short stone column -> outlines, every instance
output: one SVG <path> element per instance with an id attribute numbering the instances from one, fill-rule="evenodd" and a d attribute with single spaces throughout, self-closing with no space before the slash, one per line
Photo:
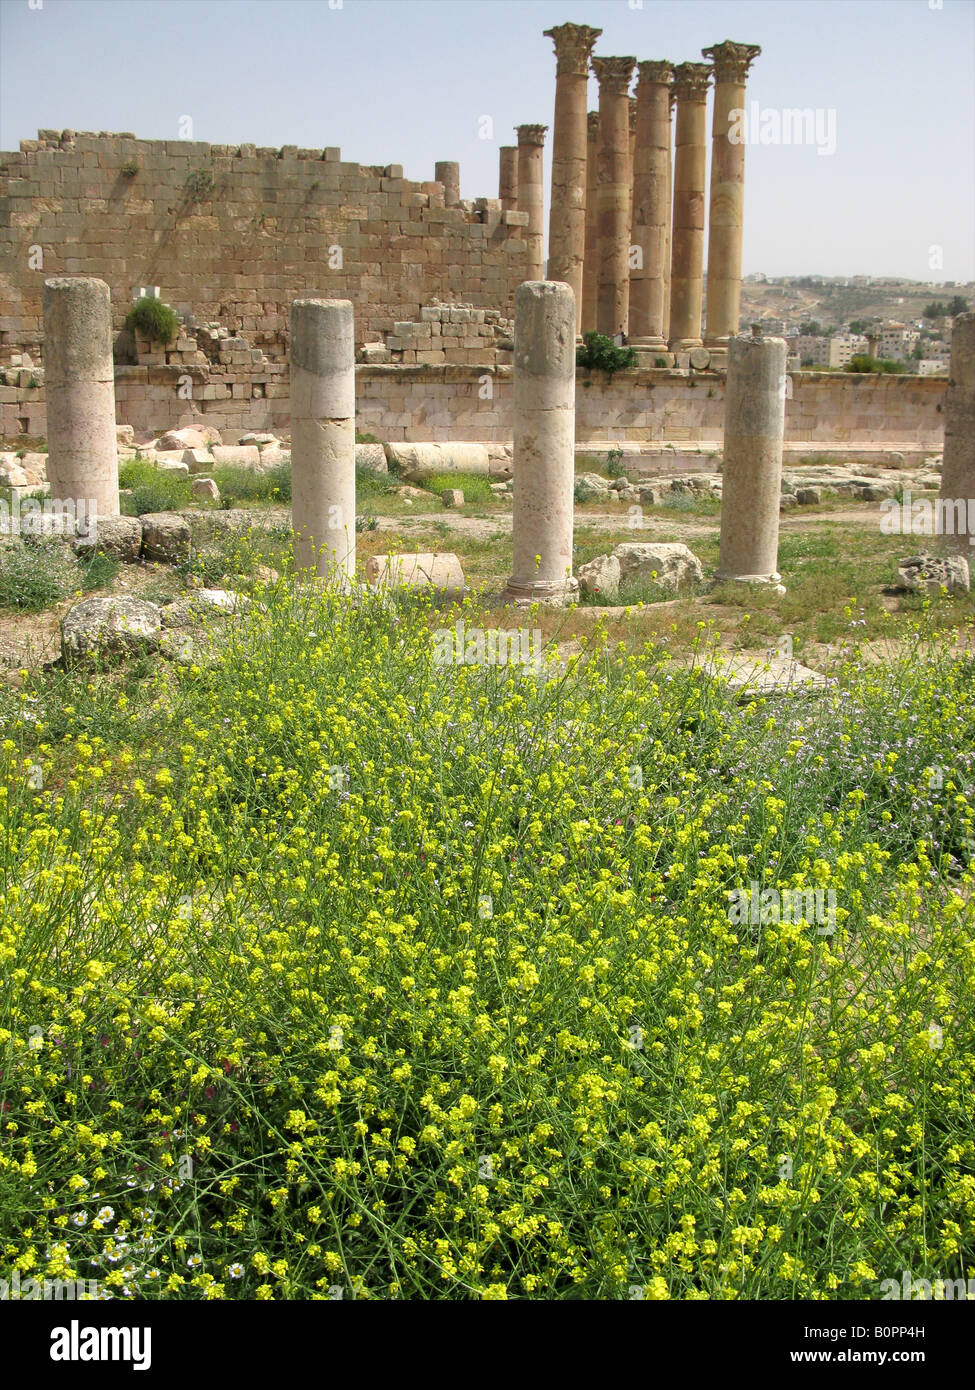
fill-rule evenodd
<path id="1" fill-rule="evenodd" d="M 610 337 L 626 327 L 629 301 L 630 183 L 631 176 L 628 91 L 636 61 L 635 57 L 597 57 L 591 61 L 599 86 L 599 117 L 597 151 L 598 181 L 596 192 L 598 249 L 597 312 L 597 331 Z"/>
<path id="2" fill-rule="evenodd" d="M 645 61 L 638 63 L 638 73 L 633 190 L 632 244 L 638 251 L 637 262 L 630 271 L 629 340 L 634 347 L 665 350 L 668 325 L 664 316 L 664 288 L 670 214 L 669 165 L 670 137 L 670 87 L 673 69 L 667 61 Z"/>
<path id="3" fill-rule="evenodd" d="M 712 58 L 714 74 L 714 91 L 707 272 L 706 326 L 705 339 L 707 346 L 725 346 L 728 338 L 738 334 L 741 286 L 745 144 L 741 136 L 747 74 L 751 63 L 761 52 L 760 46 L 727 41 L 702 50 L 703 56 Z"/>
<path id="4" fill-rule="evenodd" d="M 547 125 L 527 124 L 516 128 L 518 139 L 518 210 L 528 214 L 529 220 L 525 237 L 527 248 L 525 271 L 525 280 L 540 280 L 544 273 L 544 205 L 543 148 Z"/>
<path id="5" fill-rule="evenodd" d="M 460 202 L 460 171 L 458 162 L 448 161 L 437 161 L 435 165 L 435 181 L 443 184 L 445 193 L 445 206 L 453 206 Z"/>
<path id="6" fill-rule="evenodd" d="M 502 146 L 499 150 L 499 198 L 503 211 L 518 211 L 518 164 L 519 156 L 517 146 Z"/>
<path id="7" fill-rule="evenodd" d="M 589 62 L 594 45 L 603 30 L 567 22 L 544 32 L 554 42 L 557 62 L 549 236 L 548 274 L 551 280 L 565 282 L 572 287 L 578 317 L 577 333 L 581 327 L 583 269 L 585 252 L 587 124 Z"/>
<path id="8" fill-rule="evenodd" d="M 778 584 L 777 559 L 785 405 L 786 344 L 782 338 L 764 338 L 754 331 L 752 336 L 736 336 L 729 340 L 724 435 L 719 563 L 716 578 Z"/>
<path id="9" fill-rule="evenodd" d="M 598 111 L 589 111 L 587 118 L 586 211 L 581 322 L 581 334 L 596 331 L 597 306 L 598 248 L 596 191 L 598 182 L 597 155 L 598 123 Z"/>
<path id="10" fill-rule="evenodd" d="M 669 339 L 671 349 L 676 351 L 701 345 L 706 182 L 706 102 L 711 69 L 709 64 L 684 63 L 673 69 L 677 108 L 673 192 L 673 226 Z"/>
<path id="11" fill-rule="evenodd" d="M 579 585 L 572 575 L 574 483 L 575 350 L 576 310 L 572 288 L 562 282 L 523 282 L 515 291 L 513 374 L 513 569 L 504 594 L 506 602 L 563 604 L 576 598 Z"/>
<path id="12" fill-rule="evenodd" d="M 349 300 L 300 299 L 291 303 L 290 384 L 291 405 L 292 507 L 296 565 L 301 571 L 344 583 L 354 577 L 356 565 L 355 501 L 355 355 L 353 305 Z"/>
<path id="13" fill-rule="evenodd" d="M 49 482 L 52 500 L 73 503 L 73 515 L 83 533 L 96 535 L 98 519 L 119 516 L 118 467 L 110 287 L 100 279 L 85 277 L 56 277 L 45 280 L 42 290 Z"/>
<path id="14" fill-rule="evenodd" d="M 953 319 L 949 376 L 945 404 L 945 422 L 943 460 L 938 527 L 941 548 L 963 554 L 971 561 L 975 561 L 975 547 L 971 544 L 975 529 L 975 378 L 975 310 L 970 310 Z M 952 519 L 952 532 L 948 532 L 944 524 L 945 514 L 949 508 Z M 964 525 L 960 524 L 963 507 Z"/>

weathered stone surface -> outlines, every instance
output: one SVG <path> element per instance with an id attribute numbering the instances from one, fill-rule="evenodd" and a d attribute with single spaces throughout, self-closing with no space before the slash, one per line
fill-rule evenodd
<path id="1" fill-rule="evenodd" d="M 821 495 L 819 489 L 807 486 L 797 488 L 795 494 L 796 500 L 799 505 L 813 505 L 818 504 L 821 500 Z"/>
<path id="2" fill-rule="evenodd" d="M 183 558 L 189 548 L 191 532 L 188 520 L 181 514 L 172 512 L 146 513 L 142 518 L 142 551 L 145 559 L 170 562 Z"/>
<path id="3" fill-rule="evenodd" d="M 212 469 L 216 461 L 207 448 L 186 449 L 182 456 L 182 462 L 188 467 L 188 472 L 192 474 L 197 473 L 204 469 Z"/>
<path id="4" fill-rule="evenodd" d="M 410 481 L 419 482 L 437 474 L 460 471 L 487 475 L 490 471 L 490 462 L 487 447 L 481 443 L 456 442 L 452 443 L 391 443 L 386 446 L 387 459 Z"/>
<path id="5" fill-rule="evenodd" d="M 75 550 L 82 554 L 91 552 L 92 548 L 121 561 L 136 562 L 140 559 L 143 529 L 140 518 L 120 515 L 114 517 L 98 518 L 94 525 L 94 533 L 91 539 L 80 537 L 75 541 Z"/>
<path id="6" fill-rule="evenodd" d="M 579 568 L 577 574 L 581 594 L 587 597 L 598 597 L 608 604 L 616 603 L 619 597 L 620 565 L 619 559 L 612 554 L 597 556 Z"/>
<path id="7" fill-rule="evenodd" d="M 640 542 L 636 543 L 622 543 L 616 546 L 612 553 L 620 565 L 620 582 L 625 583 L 637 579 L 650 579 L 652 574 L 656 572 L 655 582 L 664 588 L 676 590 L 687 584 L 703 581 L 703 569 L 700 561 L 684 543 Z"/>
<path id="8" fill-rule="evenodd" d="M 220 492 L 215 480 L 209 478 L 197 477 L 193 479 L 192 488 L 194 497 L 202 501 L 218 502 L 220 498 Z"/>
<path id="9" fill-rule="evenodd" d="M 903 560 L 898 563 L 898 581 L 900 586 L 911 591 L 937 596 L 944 586 L 949 595 L 970 591 L 969 561 L 963 556 L 938 557 L 931 555 L 920 555 Z"/>
<path id="10" fill-rule="evenodd" d="M 134 446 L 135 440 L 134 427 L 128 424 L 116 424 L 116 437 L 118 445 Z"/>
<path id="11" fill-rule="evenodd" d="M 444 552 L 370 556 L 366 561 L 365 574 L 368 583 L 378 589 L 410 588 L 428 588 L 439 591 L 446 597 L 462 597 L 465 591 L 465 583 L 461 564 L 456 554 Z"/>
<path id="12" fill-rule="evenodd" d="M 597 499 L 608 500 L 609 485 L 606 479 L 599 475 L 591 472 L 576 475 L 574 485 L 574 496 L 576 502 L 586 502 Z"/>
<path id="13" fill-rule="evenodd" d="M 215 445 L 212 448 L 213 461 L 222 464 L 229 464 L 257 469 L 261 466 L 260 450 L 255 445 L 238 447 Z"/>
<path id="14" fill-rule="evenodd" d="M 812 694 L 822 691 L 832 684 L 826 677 L 791 658 L 775 655 L 756 657 L 724 652 L 715 652 L 705 669 L 705 673 L 725 682 L 739 692 L 739 700 L 743 702 L 768 695 Z"/>
<path id="15" fill-rule="evenodd" d="M 355 443 L 355 464 L 357 468 L 364 468 L 379 473 L 388 473 L 388 465 L 383 445 L 376 443 Z"/>
<path id="16" fill-rule="evenodd" d="M 69 611 L 62 620 L 62 652 L 68 658 L 82 658 L 98 651 L 127 653 L 154 648 L 161 629 L 160 609 L 155 605 L 140 599 L 120 597 L 95 597 L 84 600 Z"/>
<path id="17" fill-rule="evenodd" d="M 460 489 L 445 489 L 441 494 L 442 501 L 445 508 L 455 508 L 463 506 L 465 502 L 465 497 L 464 492 Z"/>
<path id="18" fill-rule="evenodd" d="M 189 595 L 182 597 L 163 607 L 160 614 L 162 625 L 168 628 L 185 628 L 213 617 L 225 617 L 245 611 L 250 605 L 250 600 L 247 596 L 227 590 L 203 588 Z"/>
<path id="19" fill-rule="evenodd" d="M 191 427 L 187 427 L 173 431 L 169 431 L 160 436 L 155 446 L 158 451 L 172 451 L 205 448 L 208 442 L 206 437 L 202 431 Z"/>

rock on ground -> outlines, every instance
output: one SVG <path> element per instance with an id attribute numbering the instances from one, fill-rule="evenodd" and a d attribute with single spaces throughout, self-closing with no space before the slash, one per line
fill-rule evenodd
<path id="1" fill-rule="evenodd" d="M 128 653 L 152 649 L 156 646 L 161 628 L 160 608 L 136 597 L 90 597 L 76 605 L 63 618 L 61 628 L 63 654 L 71 658 L 82 658 L 96 652 Z"/>
<path id="2" fill-rule="evenodd" d="M 898 565 L 898 579 L 900 586 L 911 591 L 936 596 L 940 594 L 942 586 L 946 588 L 949 595 L 970 591 L 970 577 L 968 560 L 963 556 L 941 557 L 930 555 L 921 555 L 900 561 Z"/>
<path id="3" fill-rule="evenodd" d="M 146 559 L 170 562 L 180 559 L 188 552 L 191 534 L 189 522 L 181 514 L 173 512 L 146 513 L 142 518 L 142 552 Z"/>
<path id="4" fill-rule="evenodd" d="M 191 594 L 180 598 L 163 607 L 160 614 L 163 627 L 171 628 L 184 628 L 205 620 L 209 617 L 223 617 L 245 611 L 250 605 L 249 597 L 227 590 L 203 588 Z"/>
<path id="5" fill-rule="evenodd" d="M 96 519 L 94 526 L 94 534 L 91 539 L 79 537 L 75 544 L 75 549 L 80 555 L 89 552 L 93 548 L 121 561 L 136 562 L 140 559 L 143 534 L 142 520 L 136 517 L 119 516 Z"/>

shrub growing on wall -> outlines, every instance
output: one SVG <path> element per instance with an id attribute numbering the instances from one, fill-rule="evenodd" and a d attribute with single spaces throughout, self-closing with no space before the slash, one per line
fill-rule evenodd
<path id="1" fill-rule="evenodd" d="M 179 325 L 178 315 L 171 307 L 160 300 L 152 297 L 142 297 L 135 303 L 126 316 L 125 323 L 126 328 L 152 342 L 169 343 L 176 338 Z"/>
<path id="2" fill-rule="evenodd" d="M 608 336 L 592 332 L 584 335 L 584 345 L 577 350 L 577 367 L 604 370 L 610 378 L 614 372 L 637 365 L 637 355 L 632 348 L 617 347 Z"/>

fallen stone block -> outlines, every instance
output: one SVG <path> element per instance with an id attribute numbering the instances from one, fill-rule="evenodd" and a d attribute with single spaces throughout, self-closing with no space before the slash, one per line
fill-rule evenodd
<path id="1" fill-rule="evenodd" d="M 453 472 L 463 472 L 487 475 L 490 471 L 490 461 L 486 445 L 479 443 L 388 443 L 385 447 L 387 461 L 400 471 L 408 480 L 417 482 L 438 474 Z"/>
<path id="2" fill-rule="evenodd" d="M 250 599 L 245 595 L 226 590 L 203 588 L 163 606 L 160 613 L 162 625 L 168 628 L 185 628 L 204 621 L 210 617 L 225 617 L 245 611 L 250 605 Z"/>
<path id="3" fill-rule="evenodd" d="M 184 516 L 174 512 L 145 513 L 142 517 L 142 552 L 145 559 L 167 562 L 173 562 L 184 557 L 188 553 L 191 535 L 190 524 Z"/>
<path id="4" fill-rule="evenodd" d="M 365 468 L 377 473 L 388 473 L 388 464 L 383 446 L 378 443 L 355 443 L 355 463 L 357 468 Z"/>
<path id="5" fill-rule="evenodd" d="M 919 555 L 898 562 L 898 585 L 909 591 L 935 596 L 940 594 L 943 586 L 950 595 L 970 592 L 970 576 L 968 560 L 963 556 L 944 557 L 929 555 Z"/>
<path id="6" fill-rule="evenodd" d="M 367 582 L 377 590 L 411 589 L 431 589 L 448 598 L 461 598 L 466 588 L 461 564 L 456 554 L 445 552 L 395 555 L 373 555 L 366 560 L 365 574 Z"/>
<path id="7" fill-rule="evenodd" d="M 137 517 L 118 516 L 95 519 L 91 537 L 79 536 L 75 541 L 74 549 L 80 554 L 90 553 L 94 549 L 121 561 L 133 563 L 140 559 L 143 529 L 141 519 Z"/>
<path id="8" fill-rule="evenodd" d="M 135 597 L 95 597 L 84 600 L 71 609 L 64 617 L 61 624 L 62 652 L 66 658 L 83 658 L 99 651 L 125 654 L 143 650 L 150 650 L 156 645 L 161 628 L 160 609 L 155 605 Z"/>
<path id="9" fill-rule="evenodd" d="M 464 492 L 460 489 L 445 489 L 441 494 L 441 499 L 445 508 L 455 508 L 462 507 L 465 502 L 465 497 Z"/>
<path id="10" fill-rule="evenodd" d="M 194 498 L 202 501 L 219 502 L 220 498 L 220 492 L 215 480 L 209 478 L 197 477 L 193 479 L 192 488 Z"/>

